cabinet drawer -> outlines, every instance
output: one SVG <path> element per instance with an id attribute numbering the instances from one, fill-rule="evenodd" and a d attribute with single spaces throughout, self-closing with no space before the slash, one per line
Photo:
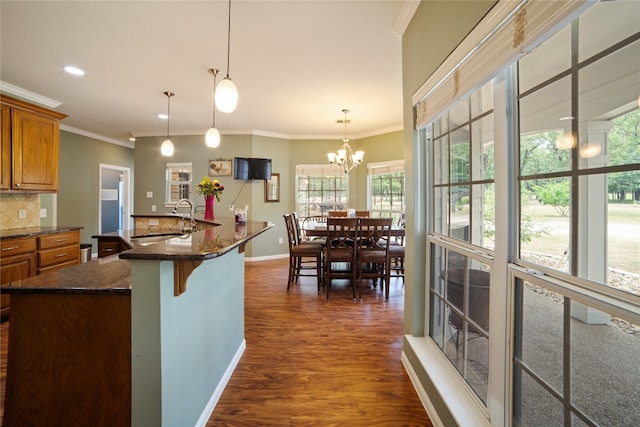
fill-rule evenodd
<path id="1" fill-rule="evenodd" d="M 121 245 L 119 241 L 99 241 L 98 248 L 98 258 L 113 255 L 121 252 Z"/>
<path id="2" fill-rule="evenodd" d="M 36 249 L 36 238 L 32 237 L 30 238 L 12 239 L 0 241 L 0 257 L 9 257 L 15 255 L 31 252 L 34 252 Z"/>
<path id="3" fill-rule="evenodd" d="M 38 269 L 40 269 L 54 265 L 75 261 L 79 262 L 80 252 L 79 244 L 75 244 L 75 245 L 40 251 L 38 254 Z"/>
<path id="4" fill-rule="evenodd" d="M 79 244 L 79 231 L 74 231 L 70 232 L 57 233 L 41 236 L 39 238 L 39 249 L 47 249 L 78 244 Z"/>

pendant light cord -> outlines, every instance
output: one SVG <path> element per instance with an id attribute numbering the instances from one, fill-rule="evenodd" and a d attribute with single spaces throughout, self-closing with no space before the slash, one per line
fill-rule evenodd
<path id="1" fill-rule="evenodd" d="M 167 139 L 171 139 L 169 137 L 170 133 L 169 135 L 170 126 L 169 128 L 170 122 L 170 104 L 171 96 L 172 96 L 171 92 L 167 92 L 168 101 L 167 118 Z"/>
<path id="2" fill-rule="evenodd" d="M 215 115 L 216 109 L 215 102 L 216 82 L 217 70 L 211 74 L 215 75 L 214 76 L 214 88 L 213 92 L 214 96 L 213 110 L 212 117 L 212 128 L 215 128 Z"/>
<path id="3" fill-rule="evenodd" d="M 228 41 L 227 62 L 227 72 L 226 77 L 229 78 L 229 74 L 230 54 L 230 35 L 231 15 L 231 0 L 229 0 L 228 5 Z"/>

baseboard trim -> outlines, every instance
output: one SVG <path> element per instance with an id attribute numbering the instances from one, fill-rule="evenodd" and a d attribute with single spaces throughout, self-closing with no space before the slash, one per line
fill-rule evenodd
<path id="1" fill-rule="evenodd" d="M 246 348 L 246 341 L 244 338 L 226 370 L 204 409 L 195 425 L 197 427 L 205 427 L 214 410 L 216 405 L 240 360 Z"/>
<path id="2" fill-rule="evenodd" d="M 408 359 L 404 351 L 401 353 L 401 361 L 419 398 L 433 425 L 437 427 L 444 427 L 444 425 L 439 417 L 435 408 L 429 398 L 426 391 L 420 382 L 416 373 Z"/>

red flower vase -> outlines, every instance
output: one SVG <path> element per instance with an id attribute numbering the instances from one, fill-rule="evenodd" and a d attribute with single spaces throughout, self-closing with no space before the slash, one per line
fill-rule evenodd
<path id="1" fill-rule="evenodd" d="M 205 198 L 205 211 L 204 218 L 207 219 L 214 219 L 215 216 L 214 211 L 214 205 L 215 195 L 206 195 Z"/>

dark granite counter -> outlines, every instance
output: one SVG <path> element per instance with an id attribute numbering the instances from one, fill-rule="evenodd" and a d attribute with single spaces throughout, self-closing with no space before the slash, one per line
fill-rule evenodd
<path id="1" fill-rule="evenodd" d="M 270 223 L 261 221 L 249 221 L 244 224 L 235 224 L 233 219 L 209 221 L 197 218 L 199 230 L 192 233 L 182 233 L 177 230 L 161 230 L 137 229 L 103 234 L 92 237 L 119 237 L 131 248 L 117 255 L 102 258 L 56 271 L 13 282 L 2 287 L 2 292 L 9 294 L 41 294 L 46 293 L 55 294 L 59 293 L 74 294 L 131 294 L 131 267 L 127 259 L 148 260 L 162 260 L 196 262 L 219 257 L 237 248 L 242 252 L 247 242 L 274 226 Z M 22 234 L 16 234 L 19 230 L 14 230 L 7 236 L 18 237 L 58 231 L 69 231 L 77 228 L 57 228 L 36 227 L 27 229 L 19 229 Z"/>
<path id="2" fill-rule="evenodd" d="M 46 227 L 32 227 L 12 229 L 0 230 L 0 240 L 7 239 L 38 236 L 41 235 L 65 232 L 79 230 L 83 229 L 83 227 L 75 226 L 68 226 Z"/>
<path id="3" fill-rule="evenodd" d="M 120 253 L 119 257 L 123 259 L 193 261 L 201 261 L 218 257 L 238 247 L 243 251 L 243 246 L 252 239 L 273 227 L 272 223 L 261 221 L 248 221 L 243 224 L 236 224 L 233 218 L 210 221 L 196 215 L 194 218 L 198 224 L 198 230 L 191 233 L 183 233 L 178 230 L 137 229 L 91 236 L 95 238 L 106 237 L 120 237 L 131 249 Z M 148 218 L 161 217 L 173 217 L 170 215 L 143 215 Z M 134 217 L 141 217 L 141 215 L 134 215 Z"/>
<path id="4" fill-rule="evenodd" d="M 131 270 L 130 263 L 112 256 L 58 270 L 16 281 L 2 287 L 2 292 L 9 294 L 77 294 L 91 295 L 100 294 L 131 295 Z"/>

